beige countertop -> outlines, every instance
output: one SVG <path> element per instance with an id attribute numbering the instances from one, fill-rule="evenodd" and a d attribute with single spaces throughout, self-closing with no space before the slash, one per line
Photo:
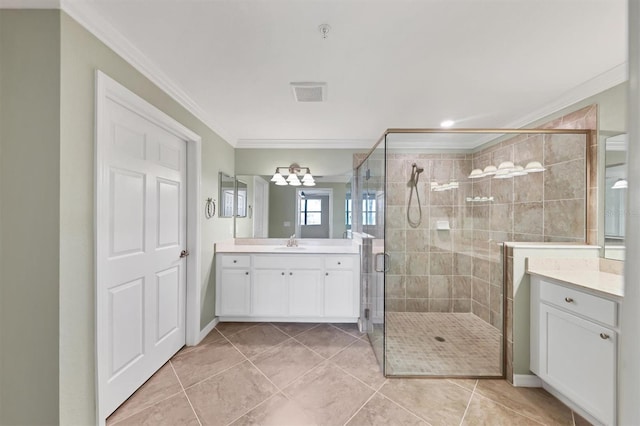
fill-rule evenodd
<path id="1" fill-rule="evenodd" d="M 234 240 L 216 243 L 215 248 L 215 253 L 258 253 L 281 254 L 359 254 L 359 246 L 350 240 L 339 240 L 297 239 L 298 247 L 286 247 L 287 239 L 245 239 L 238 240 Z"/>
<path id="2" fill-rule="evenodd" d="M 602 262 L 602 259 L 595 258 L 591 259 L 558 259 L 528 258 L 527 267 L 527 273 L 560 281 L 576 287 L 594 291 L 604 295 L 620 297 L 624 297 L 624 278 L 621 273 L 621 267 Z"/>

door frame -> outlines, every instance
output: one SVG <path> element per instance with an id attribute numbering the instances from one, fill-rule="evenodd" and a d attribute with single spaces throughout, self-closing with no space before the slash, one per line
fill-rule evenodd
<path id="1" fill-rule="evenodd" d="M 101 379 L 99 375 L 99 367 L 106 358 L 101 356 L 102 346 L 99 337 L 105 330 L 99 330 L 98 316 L 99 312 L 97 284 L 101 283 L 101 272 L 98 260 L 98 238 L 103 238 L 103 226 L 108 219 L 104 196 L 106 184 L 103 179 L 104 174 L 106 147 L 109 131 L 103 118 L 108 99 L 128 109 L 186 142 L 187 152 L 186 195 L 186 249 L 191 253 L 186 259 L 186 293 L 185 320 L 186 344 L 190 346 L 198 343 L 201 334 L 200 321 L 201 311 L 200 307 L 201 295 L 200 291 L 201 251 L 201 210 L 198 206 L 201 195 L 201 172 L 202 140 L 200 136 L 128 89 L 101 71 L 96 69 L 95 78 L 95 121 L 94 230 L 94 319 L 95 379 L 97 424 L 105 425 L 106 416 L 100 404 L 100 395 Z"/>

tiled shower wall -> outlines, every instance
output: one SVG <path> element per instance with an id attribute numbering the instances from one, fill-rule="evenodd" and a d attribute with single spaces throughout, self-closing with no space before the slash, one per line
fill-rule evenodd
<path id="1" fill-rule="evenodd" d="M 388 146 L 386 177 L 386 241 L 391 263 L 386 285 L 386 310 L 392 312 L 472 312 L 498 328 L 502 328 L 503 272 L 501 242 L 510 241 L 585 242 L 585 168 L 586 164 L 585 139 L 583 135 L 557 135 L 520 135 L 472 154 L 429 154 L 403 153 Z M 482 168 L 508 160 L 523 165 L 530 161 L 542 161 L 547 171 L 504 180 L 488 178 L 473 180 L 466 179 L 472 168 Z M 410 190 L 408 183 L 413 162 L 424 168 L 418 188 L 422 207 L 422 223 L 416 228 L 409 227 L 406 216 Z M 590 106 L 546 125 L 541 128 L 582 128 L 595 126 L 595 106 Z M 461 184 L 458 190 L 434 192 L 429 190 L 429 181 L 447 182 L 454 178 Z M 465 198 L 477 196 L 495 197 L 492 203 L 468 203 Z M 435 229 L 437 221 L 449 221 L 449 231 Z M 414 193 L 411 214 L 417 216 L 417 201 Z M 596 187 L 589 188 L 595 195 Z M 589 224 L 591 230 L 597 226 Z M 591 181 L 595 185 L 595 175 Z"/>

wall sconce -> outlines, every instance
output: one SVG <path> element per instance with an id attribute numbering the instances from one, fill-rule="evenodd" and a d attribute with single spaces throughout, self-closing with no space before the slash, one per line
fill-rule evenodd
<path id="1" fill-rule="evenodd" d="M 315 182 L 313 176 L 312 176 L 308 167 L 302 167 L 295 163 L 294 163 L 289 166 L 277 167 L 271 181 L 280 186 L 290 185 L 293 186 L 315 186 Z M 288 177 L 286 178 L 280 173 L 280 169 L 288 169 Z M 301 179 L 297 176 L 304 170 L 306 170 Z"/>

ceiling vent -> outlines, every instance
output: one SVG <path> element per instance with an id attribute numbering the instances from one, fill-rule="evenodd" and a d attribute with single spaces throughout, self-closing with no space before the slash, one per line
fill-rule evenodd
<path id="1" fill-rule="evenodd" d="M 320 82 L 294 82 L 290 83 L 296 102 L 324 102 L 326 99 L 327 84 Z"/>

